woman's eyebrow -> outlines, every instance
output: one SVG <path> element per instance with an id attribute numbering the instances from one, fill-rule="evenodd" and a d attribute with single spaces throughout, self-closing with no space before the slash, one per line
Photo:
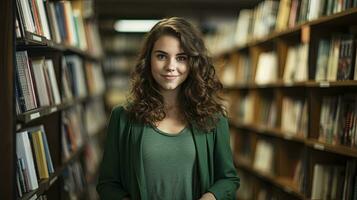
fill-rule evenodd
<path id="1" fill-rule="evenodd" d="M 154 53 L 157 53 L 168 54 L 168 53 L 162 50 L 154 50 Z M 181 53 L 176 54 L 176 56 L 187 56 L 187 54 L 183 52 Z"/>
<path id="2" fill-rule="evenodd" d="M 155 50 L 154 53 L 157 53 L 168 54 L 167 52 L 160 50 Z"/>

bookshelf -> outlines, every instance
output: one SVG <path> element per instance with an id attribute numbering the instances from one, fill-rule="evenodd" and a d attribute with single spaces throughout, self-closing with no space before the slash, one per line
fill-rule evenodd
<path id="1" fill-rule="evenodd" d="M 109 31 L 108 27 L 102 26 L 100 31 L 103 38 L 103 47 L 105 52 L 105 56 L 103 60 L 103 64 L 104 74 L 106 81 L 107 91 L 105 95 L 106 99 L 106 105 L 108 109 L 111 109 L 113 106 L 122 104 L 126 102 L 130 85 L 130 74 L 134 68 L 137 56 L 139 52 L 140 46 L 143 39 L 144 33 L 137 33 L 115 32 L 111 26 Z"/>
<path id="2" fill-rule="evenodd" d="M 14 39 L 13 32 L 14 20 L 13 22 L 14 9 L 13 2 L 10 0 L 0 1 L 0 12 L 4 14 L 3 18 L 0 23 L 2 30 L 0 33 L 0 72 L 1 76 L 0 83 L 0 108 L 1 112 L 0 117 L 0 128 L 2 131 L 2 136 L 0 148 L 0 155 L 4 163 L 0 170 L 1 182 L 0 197 L 2 199 L 12 199 L 15 190 L 13 186 L 15 185 L 13 177 L 15 173 L 14 169 L 15 163 L 15 159 L 13 156 L 15 151 L 14 138 L 15 138 L 13 133 L 14 127 L 13 119 L 15 117 L 13 109 L 13 90 L 13 68 L 12 68 L 14 60 Z"/>
<path id="3" fill-rule="evenodd" d="M 106 122 L 106 117 L 104 100 L 105 84 L 101 65 L 102 61 L 102 52 L 95 18 L 90 3 L 83 1 L 44 1 L 40 0 L 26 1 L 15 1 L 5 0 L 0 3 L 0 12 L 6 15 L 0 23 L 3 29 L 0 34 L 0 41 L 1 51 L 0 84 L 1 104 L 0 127 L 2 131 L 2 139 L 0 143 L 0 154 L 4 160 L 0 173 L 2 177 L 1 182 L 1 199 L 16 199 L 21 200 L 44 199 L 67 199 L 71 198 L 88 199 L 96 199 L 94 188 L 103 138 Z"/>
<path id="4" fill-rule="evenodd" d="M 281 0 L 274 3 L 267 1 L 262 2 L 255 9 L 243 11 L 239 16 L 254 21 L 250 23 L 237 22 L 237 38 L 231 40 L 231 46 L 217 49 L 225 49 L 215 54 L 214 58 L 218 73 L 224 85 L 224 96 L 230 119 L 232 147 L 235 162 L 238 172 L 248 186 L 241 188 L 237 195 L 237 199 L 322 199 L 326 198 L 349 199 L 357 195 L 356 160 L 357 159 L 355 110 L 357 105 L 356 63 L 356 28 L 357 10 L 355 1 L 347 1 L 342 5 L 328 0 L 319 2 L 333 3 L 323 9 L 337 7 L 328 13 L 321 8 L 317 17 L 310 1 Z M 301 10 L 297 13 L 300 17 L 282 27 L 264 27 L 264 34 L 254 32 L 255 27 L 251 28 L 252 24 L 261 24 L 256 18 L 263 7 L 275 8 L 275 23 L 279 21 L 280 10 L 287 3 L 299 3 Z M 304 7 L 309 9 L 308 13 L 302 14 Z M 244 16 L 254 13 L 255 17 Z M 291 14 L 290 5 L 286 11 Z"/>

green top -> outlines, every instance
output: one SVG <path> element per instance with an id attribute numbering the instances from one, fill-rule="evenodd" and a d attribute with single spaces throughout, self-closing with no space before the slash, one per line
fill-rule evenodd
<path id="1" fill-rule="evenodd" d="M 120 200 L 129 195 L 131 200 L 149 200 L 143 162 L 142 140 L 145 125 L 129 120 L 127 114 L 123 107 L 118 107 L 113 109 L 108 126 L 107 133 L 107 137 L 102 161 L 99 172 L 99 176 L 97 188 L 99 195 L 102 200 Z M 205 132 L 198 129 L 191 123 L 189 127 L 192 133 L 195 146 L 199 180 L 199 194 L 201 195 L 207 192 L 211 192 L 215 196 L 217 200 L 233 200 L 240 183 L 236 170 L 233 164 L 229 140 L 229 133 L 228 122 L 225 117 L 220 116 L 215 128 L 211 131 Z"/>
<path id="2" fill-rule="evenodd" d="M 149 199 L 162 200 L 180 200 L 184 199 L 188 200 L 193 199 L 197 199 L 194 189 L 197 175 L 195 169 L 195 159 L 196 155 L 194 141 L 190 130 L 186 128 L 174 135 L 166 133 L 154 127 L 149 126 L 144 128 L 144 131 L 142 144 L 144 172 L 145 172 L 147 189 Z"/>

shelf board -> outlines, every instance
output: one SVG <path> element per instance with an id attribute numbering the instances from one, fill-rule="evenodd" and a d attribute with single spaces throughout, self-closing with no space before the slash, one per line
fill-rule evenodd
<path id="1" fill-rule="evenodd" d="M 287 134 L 287 133 L 277 128 L 270 128 L 268 127 L 251 124 L 247 124 L 230 121 L 229 123 L 233 126 L 239 129 L 249 130 L 250 131 L 255 132 L 262 135 L 272 136 L 275 137 L 290 141 L 292 141 L 302 143 L 306 143 L 307 139 L 304 138 L 300 136 L 291 134 Z"/>
<path id="2" fill-rule="evenodd" d="M 66 52 L 76 54 L 93 61 L 99 62 L 102 60 L 102 56 L 97 56 L 76 47 L 65 44 L 60 44 L 46 38 L 42 36 L 29 32 L 25 32 L 25 34 L 24 38 L 18 38 L 16 42 L 16 46 L 17 50 L 38 49 L 43 49 L 57 51 Z"/>
<path id="3" fill-rule="evenodd" d="M 68 100 L 60 104 L 51 106 L 42 107 L 31 110 L 17 115 L 17 120 L 19 123 L 23 123 L 25 124 L 43 117 L 58 112 L 56 111 L 61 111 L 71 107 L 74 105 L 88 101 L 95 98 L 102 97 L 105 95 L 103 94 L 99 94 L 91 96 L 78 98 L 73 100 Z"/>
<path id="4" fill-rule="evenodd" d="M 314 139 L 310 139 L 306 141 L 306 145 L 315 149 L 321 151 L 329 152 L 346 156 L 357 158 L 357 149 L 355 146 L 354 148 L 352 147 L 340 145 L 336 145 L 319 142 L 318 140 Z"/>
<path id="5" fill-rule="evenodd" d="M 244 84 L 229 86 L 224 86 L 224 90 L 243 90 L 262 89 L 266 89 L 273 88 L 271 89 L 280 88 L 295 88 L 299 87 L 308 88 L 321 88 L 342 87 L 353 87 L 357 86 L 357 80 L 342 80 L 340 81 L 311 81 L 293 82 L 285 83 L 281 81 L 279 81 L 275 83 L 264 84 L 260 85 L 253 83 L 248 84 Z"/>
<path id="6" fill-rule="evenodd" d="M 262 172 L 253 168 L 254 167 L 245 163 L 241 163 L 237 162 L 236 164 L 237 168 L 242 169 L 250 173 L 259 178 L 271 183 L 272 184 L 288 193 L 289 194 L 293 195 L 301 199 L 305 199 L 305 197 L 292 182 L 292 181 L 286 178 L 280 177 L 276 177 L 268 173 L 264 172 Z"/>
<path id="7" fill-rule="evenodd" d="M 71 156 L 63 165 L 56 169 L 54 173 L 50 175 L 50 178 L 40 180 L 38 189 L 34 190 L 24 194 L 21 198 L 18 198 L 18 200 L 35 200 L 40 196 L 46 192 L 58 179 L 58 178 L 63 172 L 67 167 L 69 164 L 78 159 L 79 155 L 83 153 L 84 149 L 84 146 L 82 146 L 74 153 Z"/>
<path id="8" fill-rule="evenodd" d="M 304 138 L 299 136 L 291 135 L 286 134 L 285 132 L 278 129 L 272 128 L 267 128 L 262 126 L 250 124 L 246 124 L 235 122 L 230 121 L 229 123 L 236 128 L 250 131 L 263 135 L 267 135 L 280 138 L 288 141 L 292 141 L 302 143 L 306 146 L 311 147 L 317 150 L 339 154 L 345 156 L 347 156 L 357 158 L 357 148 L 349 147 L 350 146 L 336 145 L 328 144 L 320 142 L 318 140 L 311 138 Z"/>

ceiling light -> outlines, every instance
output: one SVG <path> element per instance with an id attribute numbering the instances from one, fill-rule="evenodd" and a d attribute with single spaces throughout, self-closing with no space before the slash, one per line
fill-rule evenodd
<path id="1" fill-rule="evenodd" d="M 118 32 L 147 32 L 160 20 L 117 20 L 114 25 L 114 29 Z"/>

